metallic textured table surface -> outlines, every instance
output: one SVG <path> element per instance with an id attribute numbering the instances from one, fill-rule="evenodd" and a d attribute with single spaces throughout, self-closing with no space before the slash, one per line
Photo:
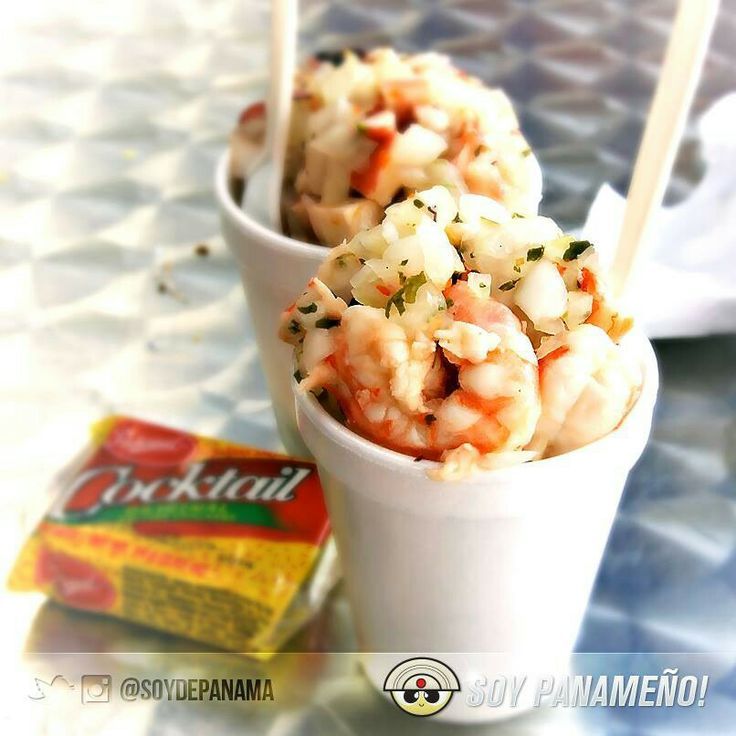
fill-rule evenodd
<path id="1" fill-rule="evenodd" d="M 88 423 L 114 410 L 268 448 L 279 446 L 237 273 L 219 237 L 211 189 L 213 167 L 240 107 L 262 94 L 267 58 L 268 2 L 141 0 L 127 4 L 32 1 L 10 11 L 0 54 L 0 350 L 3 368 L 0 389 L 1 559 L 3 575 L 45 502 L 47 481 L 84 442 Z M 625 188 L 674 3 L 575 0 L 399 3 L 376 0 L 368 4 L 317 0 L 303 3 L 302 40 L 305 50 L 390 42 L 409 50 L 432 46 L 452 54 L 461 65 L 487 79 L 504 85 L 518 104 L 523 125 L 544 166 L 547 186 L 543 210 L 568 225 L 580 225 L 597 185 L 606 180 Z M 591 652 L 718 652 L 722 676 L 713 692 L 715 733 L 736 733 L 736 378 L 736 336 L 658 343 L 663 381 L 651 444 L 631 477 L 581 634 L 578 649 Z M 189 652 L 193 645 L 121 623 L 70 612 L 31 596 L 2 595 L 4 626 L 1 638 L 7 671 L 29 652 Z M 292 724 L 250 720 L 247 733 L 360 733 L 415 729 L 415 724 L 380 711 L 362 679 L 335 654 L 324 654 L 322 695 Z M 696 105 L 696 112 L 734 86 L 736 1 L 724 4 Z M 338 589 L 316 621 L 290 643 L 291 651 L 350 652 L 355 646 L 342 591 Z M 583 726 L 537 714 L 493 733 L 690 733 L 689 720 L 673 721 L 665 731 L 649 730 L 644 723 L 613 719 Z M 203 728 L 201 717 L 169 705 L 160 707 L 138 732 L 175 734 Z M 683 198 L 700 175 L 696 139 L 687 135 L 668 196 Z M 207 711 L 207 727 L 214 732 L 244 731 L 237 710 Z M 196 244 L 207 242 L 210 255 L 198 255 Z"/>

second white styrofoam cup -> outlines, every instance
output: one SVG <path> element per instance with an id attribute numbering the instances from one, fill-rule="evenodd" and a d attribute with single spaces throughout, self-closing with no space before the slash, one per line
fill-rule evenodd
<path id="1" fill-rule="evenodd" d="M 258 348 L 271 397 L 279 433 L 288 453 L 297 456 L 309 455 L 297 429 L 290 383 L 292 376 L 292 348 L 282 342 L 277 335 L 281 312 L 298 297 L 330 251 L 327 247 L 304 243 L 274 232 L 243 211 L 233 198 L 229 180 L 229 159 L 226 153 L 219 162 L 216 173 L 215 190 L 223 235 L 230 250 L 236 258 L 255 332 Z"/>

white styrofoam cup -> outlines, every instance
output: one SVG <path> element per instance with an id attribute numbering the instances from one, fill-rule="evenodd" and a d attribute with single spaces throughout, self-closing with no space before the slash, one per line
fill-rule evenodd
<path id="1" fill-rule="evenodd" d="M 297 429 L 290 383 L 292 376 L 292 349 L 280 340 L 277 334 L 281 313 L 303 290 L 329 252 L 327 247 L 304 243 L 275 232 L 259 222 L 256 217 L 243 211 L 232 195 L 229 179 L 229 157 L 226 152 L 218 163 L 215 181 L 215 191 L 224 239 L 237 261 L 275 414 L 280 436 L 288 452 L 295 456 L 309 455 Z"/>
<path id="2" fill-rule="evenodd" d="M 318 466 L 337 543 L 361 650 L 371 654 L 363 661 L 369 678 L 381 690 L 390 663 L 401 659 L 376 653 L 414 653 L 418 656 L 455 652 L 457 674 L 465 688 L 480 666 L 474 654 L 494 652 L 493 666 L 498 668 L 498 653 L 506 653 L 509 672 L 518 670 L 520 661 L 536 673 L 558 668 L 571 653 L 628 474 L 645 447 L 650 430 L 658 383 L 657 361 L 651 346 L 644 336 L 636 332 L 625 339 L 640 361 L 644 383 L 635 405 L 616 431 L 588 445 L 560 456 L 478 474 L 460 482 L 433 481 L 426 474 L 430 464 L 384 448 L 356 434 L 331 417 L 311 394 L 300 393 L 294 381 L 298 427 Z M 436 717 L 457 721 L 497 719 L 512 714 L 509 708 L 468 708 L 460 694 Z"/>

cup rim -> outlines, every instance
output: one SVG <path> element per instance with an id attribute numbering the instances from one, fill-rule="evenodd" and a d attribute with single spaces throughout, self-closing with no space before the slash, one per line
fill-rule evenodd
<path id="1" fill-rule="evenodd" d="M 228 177 L 230 161 L 230 150 L 225 150 L 220 157 L 216 167 L 215 178 L 215 194 L 222 211 L 238 226 L 241 231 L 256 237 L 272 250 L 287 255 L 296 255 L 299 250 L 303 254 L 323 260 L 329 251 L 329 247 L 296 240 L 284 234 L 275 232 L 257 221 L 244 211 L 234 200 L 230 192 Z"/>
<path id="2" fill-rule="evenodd" d="M 637 329 L 627 338 L 636 342 L 636 350 L 642 369 L 642 384 L 636 401 L 622 421 L 615 429 L 597 440 L 571 451 L 555 456 L 495 469 L 478 471 L 468 478 L 452 482 L 452 485 L 476 485 L 485 479 L 504 480 L 512 481 L 520 475 L 551 470 L 566 464 L 573 464 L 604 455 L 608 456 L 639 427 L 651 420 L 659 384 L 658 366 L 656 356 L 651 343 L 641 331 Z M 439 465 L 438 461 L 426 460 L 416 461 L 413 457 L 391 450 L 361 436 L 338 421 L 325 410 L 312 393 L 299 390 L 296 380 L 292 380 L 292 388 L 298 408 L 303 411 L 311 422 L 333 442 L 349 451 L 398 474 L 426 478 L 427 469 Z"/>

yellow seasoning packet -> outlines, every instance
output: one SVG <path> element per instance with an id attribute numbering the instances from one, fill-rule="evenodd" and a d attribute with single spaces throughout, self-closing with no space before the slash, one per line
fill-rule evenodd
<path id="1" fill-rule="evenodd" d="M 195 435 L 130 418 L 114 416 L 101 421 L 92 427 L 92 442 L 69 477 L 59 497 L 25 545 L 10 576 L 9 587 L 15 590 L 40 590 L 67 606 L 116 616 L 233 651 L 246 652 L 267 658 L 317 609 L 337 576 L 326 505 L 314 463 Z"/>

